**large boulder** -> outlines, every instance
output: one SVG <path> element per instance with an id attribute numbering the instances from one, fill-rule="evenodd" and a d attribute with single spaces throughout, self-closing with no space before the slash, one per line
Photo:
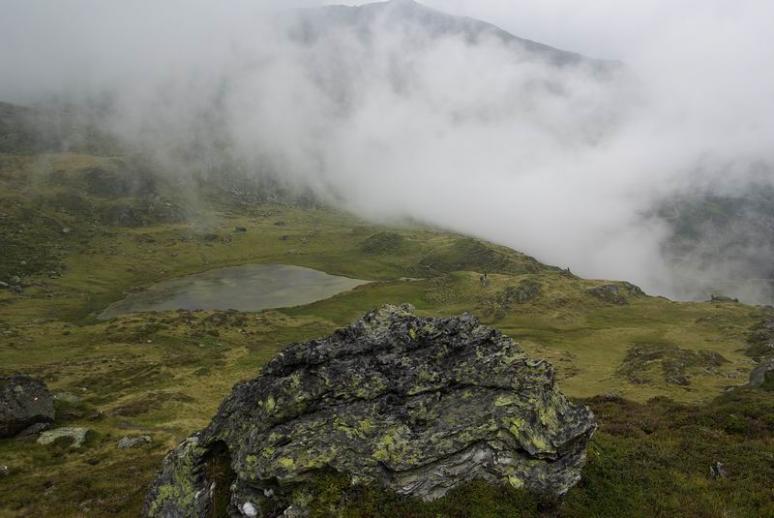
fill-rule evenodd
<path id="1" fill-rule="evenodd" d="M 188 439 L 166 457 L 162 470 L 147 497 L 145 511 L 148 516 L 180 517 L 230 514 L 236 516 L 273 516 L 292 504 L 292 492 L 324 469 L 347 475 L 356 484 L 377 484 L 400 493 L 428 500 L 438 498 L 460 484 L 477 479 L 561 496 L 579 481 L 587 442 L 597 426 L 589 409 L 569 402 L 554 386 L 554 371 L 547 362 L 528 358 L 512 340 L 468 315 L 454 318 L 420 318 L 405 306 L 386 306 L 326 338 L 291 346 L 269 363 L 258 378 L 237 385 L 206 429 Z"/>
<path id="2" fill-rule="evenodd" d="M 0 377 L 0 438 L 12 437 L 21 432 L 26 428 L 37 423 L 51 423 L 54 419 L 54 408 L 52 396 L 44 383 L 25 375 L 16 374 L 11 376 Z"/>

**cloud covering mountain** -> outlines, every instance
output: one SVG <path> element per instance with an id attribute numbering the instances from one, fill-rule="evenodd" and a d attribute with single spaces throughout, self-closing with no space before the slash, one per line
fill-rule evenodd
<path id="1" fill-rule="evenodd" d="M 642 15 L 640 28 L 609 1 L 591 2 L 579 13 L 563 1 L 543 2 L 429 2 L 461 14 L 491 13 L 491 21 L 512 28 L 527 20 L 550 19 L 554 32 L 534 28 L 523 40 L 484 22 L 454 17 L 405 0 L 359 7 L 317 7 L 315 3 L 259 2 L 98 2 L 94 1 L 6 3 L 0 27 L 4 44 L 0 48 L 0 100 L 30 105 L 53 99 L 90 107 L 103 127 L 131 149 L 153 156 L 164 169 L 183 178 L 192 171 L 236 164 L 249 175 L 274 177 L 369 218 L 395 220 L 407 217 L 503 243 L 586 276 L 628 279 L 651 291 L 681 297 L 701 296 L 731 274 L 722 253 L 705 261 L 709 236 L 701 242 L 701 261 L 692 256 L 699 246 L 665 254 L 676 228 L 661 209 L 666 202 L 698 193 L 729 197 L 772 181 L 774 122 L 774 67 L 767 27 L 773 10 L 761 1 L 730 9 L 721 1 L 689 2 L 693 9 L 634 1 L 633 11 Z M 594 51 L 594 58 L 615 57 L 625 64 L 589 58 L 536 43 L 544 32 L 549 43 L 572 43 L 570 36 L 555 37 L 563 22 L 577 41 L 604 41 L 571 50 Z M 757 301 L 769 296 L 760 286 L 738 285 L 728 290 Z M 757 259 L 771 250 L 752 239 L 742 258 Z M 770 272 L 755 270 L 749 276 L 762 277 Z M 513 13 L 533 13 L 520 21 Z"/>

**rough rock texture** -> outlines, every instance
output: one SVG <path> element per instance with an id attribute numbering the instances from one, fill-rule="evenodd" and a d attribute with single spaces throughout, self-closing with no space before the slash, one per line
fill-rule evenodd
<path id="1" fill-rule="evenodd" d="M 43 382 L 24 375 L 14 375 L 7 377 L 0 377 L 0 438 L 12 437 L 35 423 L 48 423 L 54 420 L 54 409 L 52 397 L 46 386 Z"/>
<path id="2" fill-rule="evenodd" d="M 752 371 L 750 375 L 750 386 L 755 387 L 762 387 L 774 389 L 774 358 L 769 358 L 765 360 Z"/>
<path id="3" fill-rule="evenodd" d="M 354 483 L 376 483 L 402 494 L 428 499 L 438 498 L 457 485 L 476 478 L 561 495 L 579 481 L 587 441 L 596 427 L 591 411 L 571 403 L 554 388 L 554 371 L 546 361 L 529 359 L 513 341 L 469 316 L 439 319 L 417 318 L 410 306 L 385 306 L 327 338 L 289 347 L 267 365 L 260 377 L 236 386 L 207 429 L 187 439 L 165 458 L 163 469 L 147 497 L 145 511 L 148 516 L 204 516 L 209 512 L 244 517 L 247 509 L 265 517 L 280 513 L 293 503 L 292 491 L 322 469 L 349 475 Z"/>
<path id="4" fill-rule="evenodd" d="M 82 447 L 85 443 L 91 431 L 89 429 L 80 427 L 63 427 L 43 432 L 37 440 L 38 444 L 45 445 L 50 445 L 60 440 L 64 441 L 69 447 L 76 448 Z"/>
<path id="5" fill-rule="evenodd" d="M 150 436 L 130 437 L 126 436 L 121 439 L 117 444 L 118 449 L 122 449 L 137 448 L 151 444 L 152 440 Z"/>
<path id="6" fill-rule="evenodd" d="M 768 316 L 754 325 L 748 335 L 747 339 L 749 347 L 745 353 L 758 361 L 762 361 L 767 358 L 774 357 L 774 316 Z"/>

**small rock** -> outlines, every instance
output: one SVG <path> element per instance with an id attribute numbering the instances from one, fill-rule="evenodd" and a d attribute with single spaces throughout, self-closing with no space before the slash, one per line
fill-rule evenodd
<path id="1" fill-rule="evenodd" d="M 1 281 L 0 282 L 0 289 L 6 289 L 10 288 L 10 285 L 8 283 Z"/>
<path id="2" fill-rule="evenodd" d="M 10 472 L 10 470 L 8 466 L 4 465 L 0 465 L 0 478 L 9 476 Z"/>
<path id="3" fill-rule="evenodd" d="M 152 440 L 150 436 L 132 437 L 124 436 L 118 443 L 118 448 L 123 449 L 136 448 L 144 446 L 150 444 Z"/>
<path id="4" fill-rule="evenodd" d="M 241 510 L 244 515 L 248 517 L 257 517 L 258 513 L 255 505 L 250 502 L 246 502 L 241 506 Z"/>
<path id="5" fill-rule="evenodd" d="M 88 435 L 91 431 L 91 429 L 79 427 L 62 427 L 42 433 L 38 439 L 37 442 L 42 445 L 49 445 L 61 438 L 69 438 L 72 442 L 70 446 L 74 448 L 79 448 L 84 445 Z"/>
<path id="6" fill-rule="evenodd" d="M 72 229 L 68 227 L 64 227 L 63 229 L 62 227 L 62 233 L 66 235 L 71 233 L 72 231 Z"/>
<path id="7" fill-rule="evenodd" d="M 0 377 L 0 438 L 13 436 L 36 423 L 51 423 L 54 418 L 54 409 L 52 397 L 45 384 L 41 381 L 25 375 L 16 375 L 8 377 Z"/>
<path id="8" fill-rule="evenodd" d="M 724 466 L 721 462 L 715 461 L 710 467 L 710 477 L 716 480 L 728 478 L 728 474 Z"/>

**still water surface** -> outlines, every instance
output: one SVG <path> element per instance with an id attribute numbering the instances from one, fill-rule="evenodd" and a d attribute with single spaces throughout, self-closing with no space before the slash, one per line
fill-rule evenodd
<path id="1" fill-rule="evenodd" d="M 132 313 L 184 309 L 256 311 L 302 305 L 325 299 L 367 283 L 366 281 L 331 275 L 317 270 L 295 266 L 276 264 L 229 267 L 160 282 L 142 291 L 132 294 L 110 306 L 99 315 L 101 321 Z"/>

